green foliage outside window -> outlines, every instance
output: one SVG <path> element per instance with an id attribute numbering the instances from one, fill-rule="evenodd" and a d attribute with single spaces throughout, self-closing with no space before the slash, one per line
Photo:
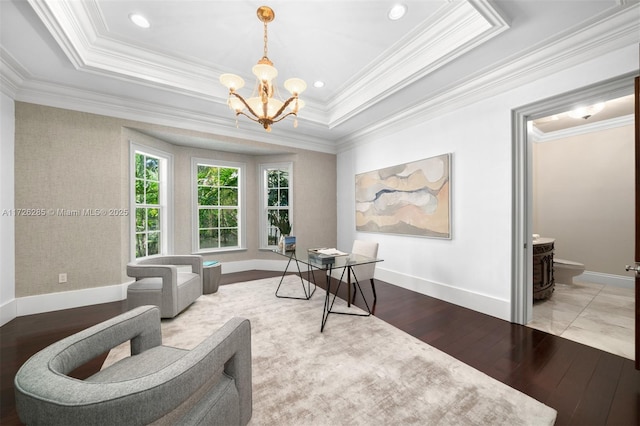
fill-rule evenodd
<path id="1" fill-rule="evenodd" d="M 161 244 L 161 232 L 160 179 L 160 159 L 155 157 L 140 153 L 135 153 L 135 197 L 136 209 L 135 207 L 136 258 L 160 254 L 162 249 Z"/>
<path id="2" fill-rule="evenodd" d="M 227 247 L 239 247 L 239 169 L 231 167 L 219 167 L 204 165 L 197 165 L 197 177 L 199 245 L 199 249 L 213 249 Z"/>
<path id="3" fill-rule="evenodd" d="M 268 233 L 267 238 L 268 245 L 277 245 L 280 235 L 289 235 L 291 231 L 291 225 L 289 215 L 289 171 L 281 169 L 270 169 L 266 171 L 267 210 L 266 215 Z"/>

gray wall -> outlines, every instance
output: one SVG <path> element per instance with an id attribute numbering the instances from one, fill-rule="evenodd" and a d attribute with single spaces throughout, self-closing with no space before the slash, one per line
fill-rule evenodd
<path id="1" fill-rule="evenodd" d="M 634 194 L 634 146 L 633 125 L 621 127 L 534 144 L 533 154 L 534 174 L 534 205 L 533 214 L 534 232 L 546 237 L 555 238 L 555 255 L 560 258 L 584 263 L 587 271 L 617 275 L 629 275 L 624 269 L 624 265 L 632 262 L 634 255 L 635 203 Z"/>
<path id="2" fill-rule="evenodd" d="M 191 220 L 191 157 L 208 158 L 245 163 L 247 167 L 247 250 L 205 256 L 226 262 L 273 258 L 274 254 L 259 250 L 258 225 L 258 168 L 261 163 L 292 161 L 294 169 L 294 229 L 301 247 L 318 246 L 335 246 L 336 226 L 336 160 L 335 155 L 262 144 L 261 148 L 273 146 L 274 155 L 247 155 L 173 145 L 145 135 L 139 131 L 160 130 L 185 136 L 214 137 L 203 133 L 188 132 L 108 117 L 24 103 L 15 102 L 15 208 L 43 209 L 45 216 L 20 216 L 15 219 L 16 248 L 15 297 L 21 297 L 120 284 L 130 280 L 126 275 L 126 263 L 130 261 L 129 217 L 63 216 L 58 210 L 129 208 L 129 153 L 130 141 L 160 149 L 174 155 L 174 254 L 191 254 L 192 243 Z M 68 283 L 58 284 L 58 273 L 67 273 Z M 255 145 L 259 143 L 237 140 L 238 144 Z"/>

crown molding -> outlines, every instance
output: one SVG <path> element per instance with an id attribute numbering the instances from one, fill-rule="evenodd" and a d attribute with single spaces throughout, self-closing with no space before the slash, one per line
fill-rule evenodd
<path id="1" fill-rule="evenodd" d="M 0 45 L 0 91 L 11 98 L 14 99 L 19 89 L 24 83 L 28 74 L 26 70 L 10 53 L 6 51 L 4 47 Z"/>
<path id="2" fill-rule="evenodd" d="M 332 128 L 361 113 L 376 103 L 502 32 L 508 28 L 507 23 L 486 0 L 466 0 L 455 2 L 447 2 L 436 14 L 374 61 L 368 71 L 356 76 L 346 84 L 341 94 L 330 102 L 326 110 L 309 106 L 304 115 L 310 121 Z M 212 65 L 197 61 L 193 58 L 179 57 L 134 46 L 126 42 L 110 37 L 105 21 L 95 0 L 76 2 L 68 0 L 27 0 L 76 69 L 165 89 L 185 95 L 208 99 L 218 103 L 226 102 L 227 92 L 217 83 L 221 72 Z M 429 58 L 430 64 L 425 67 L 425 58 Z"/>
<path id="3" fill-rule="evenodd" d="M 123 79 L 129 79 L 138 82 L 143 81 L 152 86 L 166 87 L 200 97 L 204 94 L 212 94 L 215 99 L 226 99 L 227 92 L 216 83 L 220 72 L 216 72 L 211 65 L 196 62 L 191 58 L 176 57 L 140 48 L 108 36 L 103 18 L 95 1 L 91 0 L 80 2 L 65 0 L 27 0 L 76 69 Z"/>
<path id="4" fill-rule="evenodd" d="M 361 113 L 372 106 L 427 75 L 474 48 L 507 30 L 509 26 L 502 16 L 485 0 L 448 2 L 417 28 L 374 60 L 359 73 L 343 85 L 337 96 L 329 102 L 329 128 L 333 128 Z"/>
<path id="5" fill-rule="evenodd" d="M 124 125 L 136 127 L 131 123 L 139 122 L 201 132 L 213 135 L 260 142 L 300 149 L 336 154 L 334 143 L 325 139 L 306 135 L 291 136 L 285 132 L 280 133 L 277 128 L 269 134 L 260 127 L 252 124 L 245 126 L 241 124 L 237 127 L 235 117 L 221 119 L 213 115 L 178 107 L 173 107 L 116 96 L 30 79 L 20 87 L 13 99 L 18 101 L 117 118 L 132 122 Z"/>
<path id="6" fill-rule="evenodd" d="M 640 24 L 637 19 L 640 12 L 640 3 L 624 5 L 605 17 L 596 17 L 578 27 L 571 28 L 551 39 L 544 40 L 532 47 L 519 53 L 488 69 L 481 70 L 467 79 L 449 87 L 442 88 L 438 93 L 411 106 L 373 125 L 350 134 L 338 141 L 338 153 L 367 142 L 373 135 L 388 134 L 398 129 L 415 125 L 431 118 L 508 91 L 546 76 L 605 54 L 640 42 Z"/>
<path id="7" fill-rule="evenodd" d="M 613 129 L 614 128 L 633 125 L 635 119 L 633 114 L 629 114 L 629 115 L 596 122 L 556 131 L 550 132 L 543 132 L 535 127 L 533 125 L 530 134 L 533 142 L 540 143 L 554 141 L 560 139 Z"/>

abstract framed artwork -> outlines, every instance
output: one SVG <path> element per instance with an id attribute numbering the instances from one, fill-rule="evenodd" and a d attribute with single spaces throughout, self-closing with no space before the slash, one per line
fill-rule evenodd
<path id="1" fill-rule="evenodd" d="M 355 178 L 356 231 L 410 235 L 424 237 L 451 239 L 451 154 L 447 153 L 438 156 L 358 174 Z"/>

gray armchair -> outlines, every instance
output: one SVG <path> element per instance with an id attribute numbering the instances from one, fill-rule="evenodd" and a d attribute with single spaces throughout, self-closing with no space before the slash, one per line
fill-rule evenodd
<path id="1" fill-rule="evenodd" d="M 201 256 L 193 255 L 175 255 L 171 256 L 159 256 L 141 260 L 127 265 L 127 276 L 136 277 L 136 281 L 129 285 L 127 291 L 127 303 L 128 309 L 146 305 L 155 305 L 159 307 L 162 318 L 173 318 L 181 312 L 202 295 L 202 281 L 203 261 Z M 191 271 L 183 271 L 183 266 L 191 266 Z"/>
<path id="2" fill-rule="evenodd" d="M 251 335 L 249 320 L 235 317 L 191 351 L 161 345 L 160 312 L 156 306 L 143 306 L 135 309 L 61 340 L 32 356 L 19 370 L 15 378 L 16 407 L 21 421 L 28 424 L 66 425 L 139 425 L 153 423 L 191 425 L 247 425 L 252 415 Z M 121 360 L 83 381 L 66 375 L 74 369 L 110 349 L 131 339 L 131 356 Z"/>

